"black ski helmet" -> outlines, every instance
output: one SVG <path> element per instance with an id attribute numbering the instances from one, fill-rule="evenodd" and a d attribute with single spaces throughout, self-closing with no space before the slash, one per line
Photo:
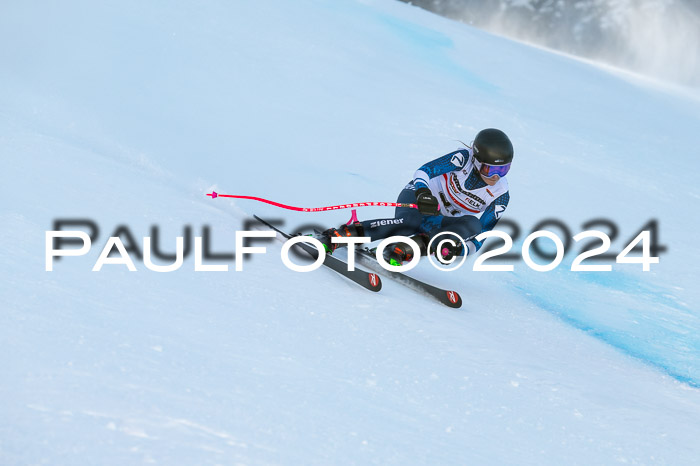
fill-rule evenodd
<path id="1" fill-rule="evenodd" d="M 476 136 L 473 142 L 472 148 L 474 157 L 481 163 L 492 165 L 503 165 L 511 163 L 513 158 L 514 152 L 513 146 L 509 138 L 503 131 L 493 128 L 489 128 L 480 131 Z"/>

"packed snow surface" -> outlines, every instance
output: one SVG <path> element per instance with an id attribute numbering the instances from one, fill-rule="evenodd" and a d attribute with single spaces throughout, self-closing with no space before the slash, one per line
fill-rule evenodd
<path id="1" fill-rule="evenodd" d="M 314 0 L 250 2 L 126 2 L 5 2 L 0 9 L 0 221 L 0 296 L 0 464 L 490 464 L 696 463 L 700 457 L 700 295 L 697 289 L 699 204 L 697 134 L 700 123 L 699 94 L 500 38 L 396 1 L 385 0 Z M 312 207 L 362 201 L 392 201 L 420 164 L 460 147 L 484 127 L 498 127 L 509 133 L 517 151 L 510 175 L 511 202 L 503 218 L 521 227 L 512 249 L 519 257 L 524 238 L 544 219 L 562 222 L 544 227 L 564 239 L 591 228 L 614 236 L 610 272 L 571 272 L 570 265 L 582 247 L 576 243 L 554 271 L 537 273 L 516 257 L 513 272 L 474 272 L 472 257 L 461 270 L 444 273 L 422 261 L 413 275 L 463 294 L 463 309 L 452 310 L 385 278 L 381 293 L 370 293 L 324 268 L 307 274 L 289 271 L 280 260 L 281 241 L 269 242 L 237 272 L 235 259 L 204 262 L 228 266 L 228 272 L 196 272 L 192 250 L 177 272 L 154 273 L 134 254 L 135 273 L 116 263 L 91 271 L 112 233 L 140 248 L 157 226 L 159 250 L 173 254 L 177 236 L 208 237 L 211 253 L 233 254 L 236 234 L 254 214 L 280 220 L 288 230 L 336 225 L 347 220 L 351 212 L 299 213 L 252 201 L 208 198 L 207 192 L 258 196 L 297 206 Z M 91 219 L 100 229 L 88 255 L 55 260 L 52 273 L 45 270 L 45 236 L 57 219 Z M 660 262 L 644 273 L 640 264 L 616 264 L 613 259 L 650 220 L 656 220 Z M 360 208 L 361 219 L 392 216 L 389 208 Z M 606 218 L 619 232 L 601 224 L 585 225 Z"/>

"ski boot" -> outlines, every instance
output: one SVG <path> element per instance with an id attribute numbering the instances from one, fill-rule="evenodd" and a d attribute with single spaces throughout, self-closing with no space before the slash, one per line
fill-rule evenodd
<path id="1" fill-rule="evenodd" d="M 409 262 L 412 260 L 416 253 L 413 249 L 413 247 L 406 243 L 391 243 L 384 249 L 383 254 L 384 260 L 393 266 L 401 266 L 405 262 Z M 426 255 L 428 241 L 427 240 L 427 235 L 419 234 L 410 238 L 418 244 L 419 248 L 418 255 Z"/>
<path id="2" fill-rule="evenodd" d="M 345 246 L 341 243 L 333 243 L 331 240 L 332 237 L 359 237 L 364 236 L 364 229 L 361 222 L 357 222 L 347 225 L 342 225 L 336 229 L 337 228 L 331 228 L 321 233 L 317 238 L 323 245 L 327 253 L 332 254 L 338 247 Z"/>

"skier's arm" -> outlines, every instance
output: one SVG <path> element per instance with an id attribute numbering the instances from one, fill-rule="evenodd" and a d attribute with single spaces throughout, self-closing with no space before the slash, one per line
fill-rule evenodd
<path id="1" fill-rule="evenodd" d="M 505 211 L 509 201 L 509 192 L 505 192 L 487 207 L 480 218 L 480 221 L 482 225 L 482 232 L 490 231 L 494 228 L 504 211 Z M 466 242 L 468 254 L 472 254 L 478 251 L 482 246 L 484 242 L 472 239 Z"/>
<path id="2" fill-rule="evenodd" d="M 466 164 L 470 155 L 467 150 L 458 150 L 445 155 L 423 165 L 414 173 L 414 185 L 418 188 L 428 188 L 430 179 L 434 178 L 458 169 L 462 169 Z"/>

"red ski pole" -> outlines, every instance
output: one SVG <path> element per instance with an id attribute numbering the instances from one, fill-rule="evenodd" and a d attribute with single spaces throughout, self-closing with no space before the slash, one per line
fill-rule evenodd
<path id="1" fill-rule="evenodd" d="M 220 194 L 214 191 L 210 193 L 205 194 L 213 199 L 221 197 L 252 200 L 262 202 L 278 207 L 290 210 L 306 212 L 316 212 L 327 211 L 351 208 L 380 206 L 385 207 L 398 207 L 417 208 L 416 204 L 407 203 L 385 202 L 368 202 L 345 204 L 331 206 L 311 208 L 298 207 L 286 205 L 262 198 L 250 196 L 234 195 Z"/>

